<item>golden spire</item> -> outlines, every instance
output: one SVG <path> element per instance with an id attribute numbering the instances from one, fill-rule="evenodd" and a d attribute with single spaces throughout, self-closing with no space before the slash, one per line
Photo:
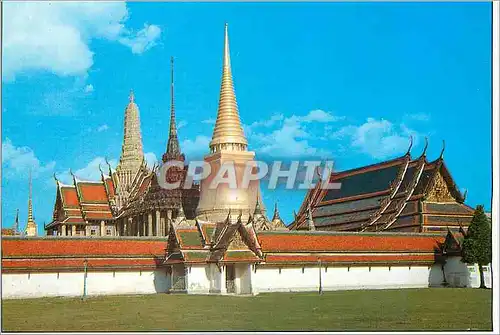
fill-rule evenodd
<path id="1" fill-rule="evenodd" d="M 230 57 L 228 33 L 228 26 L 226 22 L 225 27 L 224 50 L 222 79 L 221 86 L 217 117 L 212 139 L 209 146 L 212 153 L 222 150 L 243 151 L 247 150 L 247 143 L 240 120 L 233 83 L 230 61 Z"/>
<path id="2" fill-rule="evenodd" d="M 31 168 L 29 171 L 29 191 L 28 210 L 28 224 L 32 223 L 33 222 L 33 218 L 32 201 L 32 185 Z"/>
<path id="3" fill-rule="evenodd" d="M 27 236 L 36 236 L 37 232 L 37 227 L 35 222 L 34 221 L 33 217 L 32 198 L 32 179 L 31 168 L 29 171 L 29 190 L 28 211 L 28 219 L 25 232 Z"/>

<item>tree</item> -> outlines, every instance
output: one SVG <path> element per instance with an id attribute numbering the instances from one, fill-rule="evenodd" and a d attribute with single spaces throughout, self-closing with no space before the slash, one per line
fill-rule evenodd
<path id="1" fill-rule="evenodd" d="M 479 267 L 480 279 L 480 288 L 486 288 L 484 280 L 483 268 L 482 267 L 492 262 L 492 241 L 490 221 L 486 215 L 485 215 L 483 206 L 479 205 L 476 209 L 466 234 L 465 234 L 462 246 L 462 261 L 465 263 L 473 264 L 477 263 Z"/>

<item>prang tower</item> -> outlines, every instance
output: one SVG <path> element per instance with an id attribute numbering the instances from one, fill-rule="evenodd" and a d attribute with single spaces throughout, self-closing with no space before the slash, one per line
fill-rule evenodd
<path id="1" fill-rule="evenodd" d="M 230 60 L 228 29 L 227 23 L 225 27 L 223 62 L 222 78 L 217 117 L 212 139 L 209 145 L 210 154 L 204 157 L 204 161 L 211 166 L 211 172 L 209 176 L 201 181 L 201 188 L 200 201 L 197 208 L 197 215 L 199 219 L 217 222 L 225 220 L 230 212 L 236 216 L 241 212 L 243 218 L 248 218 L 249 214 L 253 212 L 257 200 L 263 210 L 260 196 L 259 187 L 259 181 L 251 181 L 248 188 L 241 187 L 246 163 L 254 160 L 255 153 L 247 150 L 247 140 L 244 134 L 239 115 L 233 83 Z M 209 186 L 222 165 L 227 163 L 233 163 L 236 171 L 237 188 L 230 188 L 228 183 L 222 183 L 212 190 Z"/>
<path id="2" fill-rule="evenodd" d="M 124 137 L 122 147 L 122 151 L 119 163 L 116 169 L 116 174 L 118 178 L 117 192 L 117 205 L 120 209 L 126 202 L 130 193 L 132 184 L 140 168 L 145 164 L 140 126 L 140 119 L 138 106 L 135 102 L 134 94 L 131 90 L 128 104 L 125 111 L 124 126 Z"/>

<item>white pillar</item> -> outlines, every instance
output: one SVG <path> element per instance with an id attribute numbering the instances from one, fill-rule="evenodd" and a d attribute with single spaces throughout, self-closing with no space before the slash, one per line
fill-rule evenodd
<path id="1" fill-rule="evenodd" d="M 161 222 L 160 215 L 160 211 L 158 210 L 156 210 L 156 222 L 155 220 L 156 224 L 156 234 L 154 235 L 159 236 L 161 236 L 160 233 L 161 230 L 160 229 Z"/>
<path id="2" fill-rule="evenodd" d="M 148 236 L 153 236 L 153 217 L 151 212 L 149 213 L 148 214 Z"/>
<path id="3" fill-rule="evenodd" d="M 76 227 L 77 229 L 76 225 L 72 225 L 72 235 L 75 236 L 76 236 Z"/>
<path id="4" fill-rule="evenodd" d="M 100 236 L 105 236 L 106 232 L 105 231 L 105 222 L 103 219 L 100 223 Z"/>
<path id="5" fill-rule="evenodd" d="M 66 225 L 62 225 L 61 230 L 62 231 L 61 234 L 63 236 L 67 236 Z"/>
<path id="6" fill-rule="evenodd" d="M 160 219 L 160 235 L 158 236 L 165 236 L 166 234 L 166 228 L 165 219 L 166 218 L 162 217 Z"/>

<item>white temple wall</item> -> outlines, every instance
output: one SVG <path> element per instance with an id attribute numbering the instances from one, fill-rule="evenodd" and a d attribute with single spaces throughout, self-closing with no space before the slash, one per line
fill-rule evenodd
<path id="1" fill-rule="evenodd" d="M 187 279 L 187 293 L 200 294 L 206 294 L 210 292 L 211 284 L 211 267 L 204 265 L 193 265 L 188 268 Z"/>
<path id="2" fill-rule="evenodd" d="M 406 288 L 436 286 L 442 282 L 441 267 L 417 266 L 391 266 L 355 267 L 330 267 L 326 268 L 323 266 L 321 270 L 321 285 L 323 290 L 361 289 Z M 319 290 L 320 284 L 320 269 L 315 265 L 314 267 L 295 267 L 281 268 L 281 274 L 279 268 L 272 267 L 258 268 L 252 275 L 252 288 L 254 293 L 263 292 L 306 291 L 315 291 Z"/>
<path id="3" fill-rule="evenodd" d="M 235 267 L 235 286 L 236 294 L 252 294 L 252 272 L 250 264 L 237 264 Z"/>
<path id="4" fill-rule="evenodd" d="M 444 266 L 445 272 L 446 280 L 449 286 L 456 287 L 469 287 L 476 288 L 480 286 L 480 277 L 479 266 L 476 264 L 470 265 L 466 264 L 461 261 L 461 256 L 454 256 L 452 257 L 448 257 Z M 491 264 L 483 267 L 483 271 L 485 283 L 486 287 L 491 288 Z"/>
<path id="5" fill-rule="evenodd" d="M 30 298 L 56 296 L 62 296 L 66 297 L 77 296 L 82 296 L 84 291 L 84 271 L 79 272 L 42 273 L 18 274 L 2 274 L 2 298 Z M 152 271 L 119 271 L 95 272 L 89 271 L 87 274 L 86 289 L 87 295 L 141 294 L 148 294 L 166 292 L 169 285 L 169 279 L 164 269 Z"/>

